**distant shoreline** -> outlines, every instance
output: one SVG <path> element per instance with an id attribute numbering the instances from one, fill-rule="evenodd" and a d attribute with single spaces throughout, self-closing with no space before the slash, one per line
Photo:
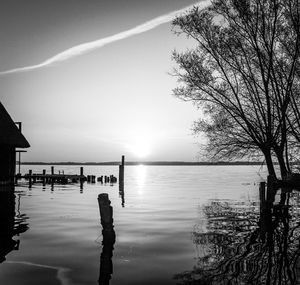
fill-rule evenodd
<path id="1" fill-rule="evenodd" d="M 259 162 L 245 162 L 241 161 L 231 162 L 221 162 L 223 161 L 215 162 L 194 162 L 174 161 L 129 161 L 124 163 L 126 164 L 124 165 L 142 165 L 165 166 L 203 166 L 218 165 L 222 166 L 222 165 L 226 166 L 235 165 L 262 165 L 265 163 Z M 95 166 L 100 165 L 98 166 L 105 165 L 119 165 L 121 161 L 113 161 L 109 162 L 23 162 L 20 164 L 25 165 L 92 165 L 90 166 L 97 165 Z"/>

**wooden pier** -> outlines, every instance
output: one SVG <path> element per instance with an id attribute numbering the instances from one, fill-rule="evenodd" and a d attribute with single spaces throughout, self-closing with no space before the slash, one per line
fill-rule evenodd
<path id="1" fill-rule="evenodd" d="M 15 183 L 17 184 L 19 179 L 24 179 L 29 182 L 29 186 L 30 185 L 34 183 L 53 184 L 55 183 L 66 184 L 72 182 L 70 183 L 75 183 L 79 182 L 82 183 L 87 180 L 87 178 L 83 173 L 83 167 L 80 167 L 80 174 L 65 174 L 63 171 L 58 173 L 54 173 L 54 168 L 55 167 L 51 166 L 51 173 L 47 174 L 45 168 L 42 173 L 33 173 L 31 169 L 27 174 L 23 175 L 19 173 L 15 176 Z"/>
<path id="2" fill-rule="evenodd" d="M 25 175 L 19 174 L 15 175 L 15 184 L 18 184 L 19 180 L 23 179 L 29 183 L 29 188 L 33 184 L 40 183 L 44 185 L 49 184 L 61 184 L 76 183 L 80 183 L 81 185 L 85 182 L 94 184 L 96 181 L 102 183 L 108 183 L 112 184 L 117 183 L 117 178 L 113 175 L 96 177 L 95 175 L 89 175 L 85 176 L 83 173 L 83 167 L 80 168 L 80 174 L 65 174 L 64 171 L 60 171 L 57 173 L 54 172 L 54 168 L 52 165 L 51 169 L 51 173 L 47 174 L 45 168 L 42 173 L 33 173 L 31 169 Z"/>
<path id="3" fill-rule="evenodd" d="M 100 176 L 96 177 L 95 175 L 89 175 L 85 176 L 83 167 L 80 167 L 80 174 L 65 174 L 63 170 L 56 173 L 54 171 L 54 166 L 51 166 L 50 173 L 47 174 L 45 169 L 40 173 L 33 173 L 31 169 L 25 174 L 23 175 L 19 173 L 15 175 L 15 184 L 18 184 L 19 180 L 23 179 L 29 182 L 29 188 L 33 184 L 38 183 L 42 183 L 43 185 L 50 184 L 59 184 L 78 183 L 82 186 L 84 182 L 90 183 L 94 183 L 99 182 L 102 184 L 110 183 L 111 184 L 117 183 L 117 179 L 114 175 L 104 176 Z M 122 156 L 122 162 L 119 168 L 119 183 L 124 184 L 124 172 L 125 156 Z"/>
<path id="4" fill-rule="evenodd" d="M 32 174 L 28 174 L 17 176 L 17 179 L 21 179 L 22 178 L 26 180 L 32 180 L 33 183 L 43 182 L 46 183 L 57 183 L 80 182 L 80 180 L 86 181 L 87 180 L 86 176 L 82 175 L 62 174 L 44 174 L 30 173 Z"/>

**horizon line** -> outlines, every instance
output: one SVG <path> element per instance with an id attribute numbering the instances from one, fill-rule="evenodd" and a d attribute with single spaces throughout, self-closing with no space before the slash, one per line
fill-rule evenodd
<path id="1" fill-rule="evenodd" d="M 129 161 L 125 161 L 125 165 L 136 164 L 261 164 L 264 162 L 262 161 L 243 161 L 239 160 L 235 161 L 188 161 L 175 160 L 173 161 L 167 160 L 156 160 L 138 161 L 133 160 Z M 117 165 L 121 162 L 117 160 L 115 161 L 91 162 L 66 161 L 56 162 L 31 161 L 27 161 L 21 162 L 21 164 L 26 165 L 32 165 L 36 164 L 36 165 L 40 164 L 47 165 L 97 165 Z"/>

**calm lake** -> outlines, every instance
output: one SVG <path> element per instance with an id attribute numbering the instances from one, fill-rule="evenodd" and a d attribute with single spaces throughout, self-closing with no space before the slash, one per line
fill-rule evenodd
<path id="1" fill-rule="evenodd" d="M 0 251 L 6 258 L 0 265 L 0 284 L 18 285 L 93 284 L 264 284 L 272 284 L 297 284 L 300 265 L 299 258 L 299 198 L 297 193 L 290 193 L 290 207 L 276 209 L 269 221 L 259 217 L 259 182 L 266 178 L 266 171 L 258 166 L 146 166 L 125 166 L 124 192 L 120 193 L 118 184 L 85 183 L 81 192 L 79 184 L 49 185 L 34 184 L 31 189 L 22 181 L 15 189 L 15 234 L 12 239 L 19 242 L 17 250 L 9 250 L 9 242 L 2 243 Z M 107 256 L 112 256 L 111 260 L 100 261 L 100 257 L 103 252 L 102 241 L 102 231 L 97 196 L 101 193 L 108 193 L 113 209 L 114 227 L 116 235 L 116 240 Z M 84 173 L 99 176 L 112 174 L 118 177 L 118 166 L 84 166 Z M 55 166 L 55 172 L 78 174 L 80 166 Z M 50 173 L 50 166 L 32 166 L 22 166 L 21 173 L 27 173 L 29 169 L 41 173 L 44 168 Z M 98 282 L 100 275 L 110 276 L 112 266 L 111 280 L 106 283 Z M 271 229 L 264 230 L 268 224 L 272 225 Z"/>

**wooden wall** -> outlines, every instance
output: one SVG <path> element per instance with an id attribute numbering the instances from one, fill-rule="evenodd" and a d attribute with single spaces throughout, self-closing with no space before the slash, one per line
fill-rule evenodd
<path id="1" fill-rule="evenodd" d="M 16 160 L 15 147 L 11 146 L 4 145 L 0 145 L 0 184 L 13 184 L 14 182 L 15 169 L 16 165 Z"/>

